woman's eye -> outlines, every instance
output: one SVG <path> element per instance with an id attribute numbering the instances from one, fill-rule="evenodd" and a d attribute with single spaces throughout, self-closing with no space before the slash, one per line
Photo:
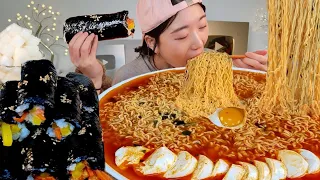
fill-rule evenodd
<path id="1" fill-rule="evenodd" d="M 203 29 L 207 27 L 207 25 L 203 26 L 198 29 Z"/>
<path id="2" fill-rule="evenodd" d="M 182 40 L 187 38 L 187 36 L 179 38 L 175 39 L 177 40 Z"/>

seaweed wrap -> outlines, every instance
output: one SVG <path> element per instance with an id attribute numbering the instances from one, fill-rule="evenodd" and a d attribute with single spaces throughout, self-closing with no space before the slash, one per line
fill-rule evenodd
<path id="1" fill-rule="evenodd" d="M 67 162 L 70 173 L 72 179 L 83 178 L 85 179 L 88 175 L 95 176 L 101 179 L 107 174 L 104 171 L 105 167 L 104 148 L 102 138 L 102 131 L 99 118 L 99 114 L 98 99 L 96 91 L 92 82 L 89 78 L 81 74 L 70 73 L 66 76 L 78 84 L 80 94 L 80 98 L 82 102 L 81 123 L 81 129 L 76 136 L 71 136 L 68 141 L 69 149 Z"/>
<path id="2" fill-rule="evenodd" d="M 133 35 L 135 29 L 134 21 L 128 17 L 129 11 L 122 11 L 117 13 L 109 14 L 100 14 L 80 16 L 72 17 L 67 19 L 64 24 L 63 31 L 65 40 L 68 44 L 70 42 L 74 35 L 81 31 L 91 33 L 98 35 L 98 39 L 99 41 L 103 40 L 127 37 Z"/>
<path id="3" fill-rule="evenodd" d="M 56 141 L 60 141 L 65 139 L 69 136 L 74 132 L 78 132 L 80 130 L 81 108 L 81 104 L 78 87 L 78 84 L 64 77 L 58 77 L 57 88 L 55 94 L 55 113 L 53 117 L 53 121 L 47 131 L 47 134 Z"/>
<path id="4" fill-rule="evenodd" d="M 54 97 L 55 90 L 57 86 L 57 78 L 56 71 L 51 61 L 47 60 L 39 60 L 35 61 L 28 61 L 22 65 L 21 80 L 18 86 L 18 106 L 15 111 L 22 117 L 19 121 L 25 122 L 34 126 L 38 126 L 44 124 L 50 124 L 50 122 L 45 120 L 52 118 L 53 111 L 54 107 Z"/>
<path id="5" fill-rule="evenodd" d="M 82 107 L 83 111 L 89 112 L 93 112 L 97 114 L 99 114 L 99 103 L 98 95 L 96 91 L 93 83 L 90 78 L 89 78 L 84 75 L 77 73 L 68 73 L 66 77 L 67 77 L 73 81 L 73 82 L 78 84 L 79 91 L 80 97 L 82 103 Z"/>
<path id="6" fill-rule="evenodd" d="M 26 138 L 29 134 L 30 133 L 29 131 L 23 122 L 19 122 L 20 117 L 19 116 L 15 111 L 15 110 L 17 103 L 17 97 L 18 81 L 7 81 L 4 85 L 2 90 L 0 92 L 0 132 L 2 141 L 1 141 L 3 146 L 12 146 L 14 140 L 15 141 L 20 141 L 20 142 Z"/>
<path id="7" fill-rule="evenodd" d="M 67 172 L 64 168 L 59 166 L 62 157 L 58 149 L 59 147 L 56 142 L 51 139 L 46 133 L 46 129 L 42 128 L 43 127 L 39 127 L 25 140 L 27 141 L 22 142 L 22 146 L 21 153 L 23 162 L 22 163 L 22 168 L 25 172 L 29 174 L 28 180 L 33 178 L 36 179 L 41 177 L 45 177 L 53 179 L 65 179 Z"/>
<path id="8" fill-rule="evenodd" d="M 3 180 L 15 180 L 26 179 L 27 176 L 26 175 L 22 170 L 21 166 L 22 162 L 22 159 L 20 154 L 21 150 L 21 146 L 17 143 L 16 143 L 9 147 L 7 147 L 0 145 L 0 179 Z"/>
<path id="9" fill-rule="evenodd" d="M 1 120 L 7 123 L 14 123 L 13 117 L 19 116 L 18 115 L 15 111 L 15 110 L 17 103 L 17 93 L 18 85 L 19 81 L 8 81 L 4 84 L 3 88 L 0 91 L 0 120 Z"/>

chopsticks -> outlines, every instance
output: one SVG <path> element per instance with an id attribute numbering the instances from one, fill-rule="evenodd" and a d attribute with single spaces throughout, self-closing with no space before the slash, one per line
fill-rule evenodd
<path id="1" fill-rule="evenodd" d="M 245 55 L 231 55 L 229 56 L 233 59 L 242 59 L 246 57 Z"/>

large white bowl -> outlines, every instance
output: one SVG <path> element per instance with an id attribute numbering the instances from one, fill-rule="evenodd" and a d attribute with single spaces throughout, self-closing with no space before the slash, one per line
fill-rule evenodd
<path id="1" fill-rule="evenodd" d="M 139 75 L 140 76 L 136 76 L 116 84 L 99 95 L 99 101 L 105 96 L 112 91 L 125 84 L 129 82 L 144 76 L 147 76 L 163 72 L 170 71 L 184 70 L 185 68 L 183 67 L 181 68 L 175 68 L 163 70 L 156 71 Z M 106 163 L 105 171 L 111 175 L 118 180 L 128 180 L 127 178 L 123 176 Z M 267 72 L 261 71 L 248 69 L 240 68 L 233 67 L 233 70 L 248 72 L 252 72 L 264 74 Z"/>

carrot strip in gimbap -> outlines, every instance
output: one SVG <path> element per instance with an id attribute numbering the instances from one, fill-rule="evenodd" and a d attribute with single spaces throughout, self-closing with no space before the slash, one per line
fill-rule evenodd
<path id="1" fill-rule="evenodd" d="M 97 176 L 100 180 L 112 180 L 106 173 L 106 172 L 99 170 L 95 170 L 95 172 Z"/>
<path id="2" fill-rule="evenodd" d="M 29 113 L 22 113 L 24 114 L 20 117 L 16 117 L 12 118 L 17 122 L 21 122 L 19 123 L 23 122 L 26 118 L 28 114 Z"/>
<path id="3" fill-rule="evenodd" d="M 54 128 L 54 132 L 56 136 L 57 139 L 60 140 L 62 139 L 62 135 L 60 129 L 58 128 Z"/>
<path id="4" fill-rule="evenodd" d="M 89 177 L 91 177 L 95 175 L 92 169 L 91 171 L 91 168 L 87 167 L 86 170 L 88 173 Z"/>

